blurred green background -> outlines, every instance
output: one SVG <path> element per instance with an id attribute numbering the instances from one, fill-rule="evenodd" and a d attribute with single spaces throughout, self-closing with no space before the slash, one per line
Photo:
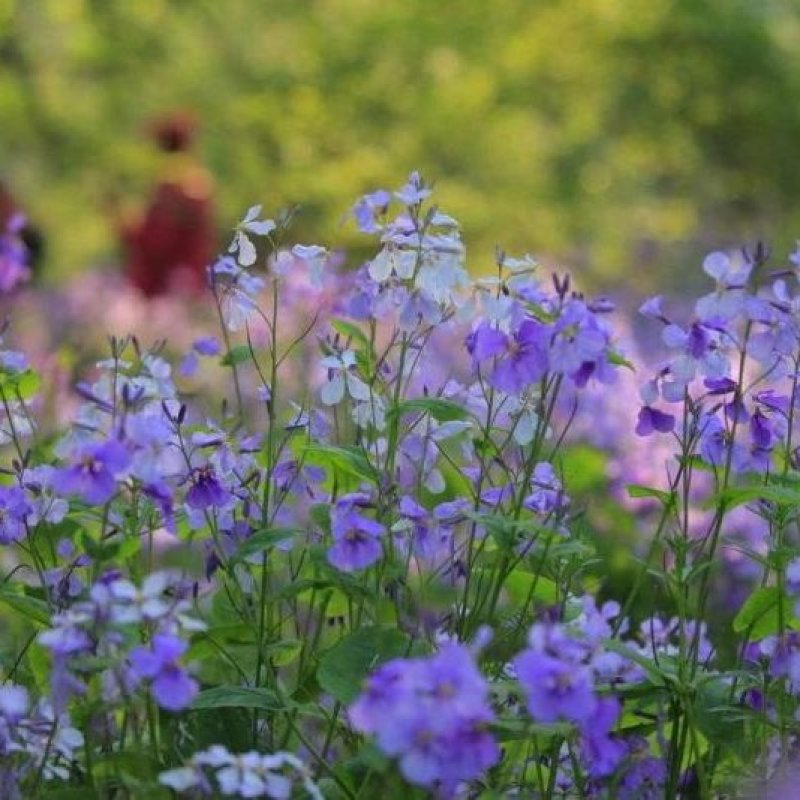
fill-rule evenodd
<path id="1" fill-rule="evenodd" d="M 705 251 L 765 237 L 784 253 L 800 233 L 800 3 L 790 0 L 436 0 L 0 0 L 0 173 L 48 237 L 47 277 L 56 280 L 92 266 L 111 267 L 120 259 L 103 205 L 108 192 L 143 201 L 157 168 L 156 154 L 143 131 L 153 116 L 179 108 L 193 109 L 202 121 L 201 153 L 218 184 L 217 205 L 221 236 L 247 205 L 260 200 L 270 212 L 291 203 L 302 203 L 297 240 L 329 243 L 361 253 L 366 243 L 342 218 L 353 198 L 367 189 L 398 186 L 413 167 L 437 182 L 441 205 L 462 220 L 474 270 L 489 267 L 496 243 L 513 252 L 526 249 L 569 266 L 594 287 L 683 287 Z"/>

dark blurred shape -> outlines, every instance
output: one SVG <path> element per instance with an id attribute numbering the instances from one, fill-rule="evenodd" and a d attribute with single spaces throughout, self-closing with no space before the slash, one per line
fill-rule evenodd
<path id="1" fill-rule="evenodd" d="M 42 243 L 41 234 L 27 222 L 25 215 L 20 211 L 9 189 L 0 180 L 0 296 L 11 295 L 24 284 L 30 281 L 35 263 L 41 255 Z"/>
<path id="2" fill-rule="evenodd" d="M 163 172 L 154 189 L 150 201 L 139 219 L 121 225 L 120 234 L 126 253 L 125 271 L 130 282 L 149 298 L 169 292 L 196 293 L 205 286 L 205 269 L 214 254 L 215 239 L 213 217 L 213 182 L 209 173 L 190 152 L 196 133 L 196 122 L 190 114 L 177 112 L 155 121 L 149 130 L 157 146 L 166 154 Z"/>
<path id="3" fill-rule="evenodd" d="M 8 187 L 4 182 L 0 180 L 0 235 L 12 235 L 20 241 L 24 247 L 24 263 L 31 274 L 35 274 L 44 257 L 45 247 L 45 240 L 40 228 L 30 222 L 15 200 Z"/>

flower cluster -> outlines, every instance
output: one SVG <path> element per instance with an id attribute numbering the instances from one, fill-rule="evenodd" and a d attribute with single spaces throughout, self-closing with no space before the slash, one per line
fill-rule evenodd
<path id="1" fill-rule="evenodd" d="M 52 662 L 52 701 L 57 709 L 64 709 L 72 695 L 86 692 L 83 674 L 99 671 L 106 703 L 118 702 L 142 684 L 147 686 L 160 706 L 172 712 L 186 708 L 197 693 L 198 687 L 179 662 L 187 646 L 176 634 L 204 629 L 203 623 L 191 616 L 192 607 L 185 588 L 170 573 L 158 572 L 150 574 L 139 587 L 112 572 L 102 578 L 92 586 L 86 598 L 79 600 L 53 617 L 53 627 L 39 634 L 39 642 L 50 651 Z M 130 647 L 132 629 L 152 636 L 150 645 Z"/>
<path id="2" fill-rule="evenodd" d="M 210 266 L 208 316 L 217 319 L 217 334 L 181 323 L 176 345 L 115 336 L 72 395 L 52 395 L 50 362 L 0 348 L 0 618 L 5 638 L 0 653 L 0 797 L 45 796 L 43 781 L 61 780 L 69 791 L 154 796 L 167 790 L 194 797 L 395 797 L 412 790 L 442 797 L 670 798 L 732 794 L 730 782 L 754 767 L 767 778 L 791 757 L 800 707 L 800 469 L 795 423 L 800 407 L 799 253 L 770 273 L 766 248 L 708 255 L 702 267 L 714 286 L 685 314 L 652 297 L 640 309 L 658 331 L 665 358 L 644 357 L 607 298 L 583 295 L 561 271 L 548 278 L 534 258 L 497 251 L 492 275 L 471 276 L 458 222 L 433 203 L 433 188 L 414 172 L 400 188 L 366 193 L 352 208 L 351 221 L 374 242 L 370 256 L 346 268 L 346 255 L 320 244 L 288 242 L 291 212 L 268 218 L 254 205 L 236 226 L 228 249 Z M 1 240 L 0 273 L 20 254 Z"/>
<path id="3" fill-rule="evenodd" d="M 3 796 L 12 800 L 21 800 L 23 796 L 21 786 L 26 779 L 40 770 L 45 780 L 67 778 L 77 757 L 77 752 L 84 745 L 84 738 L 80 731 L 73 727 L 67 714 L 56 715 L 45 700 L 32 709 L 28 691 L 23 687 L 12 683 L 0 687 L 0 752 L 2 759 L 0 770 L 0 786 Z"/>
<path id="4" fill-rule="evenodd" d="M 266 755 L 254 751 L 236 755 L 220 745 L 214 745 L 207 750 L 194 754 L 186 766 L 163 772 L 159 776 L 160 783 L 180 793 L 193 792 L 193 796 L 213 796 L 216 785 L 221 796 L 247 798 L 270 798 L 274 800 L 286 800 L 293 796 L 294 785 L 298 783 L 312 800 L 322 800 L 323 795 L 311 778 L 305 765 L 294 754 L 282 752 Z"/>
<path id="5" fill-rule="evenodd" d="M 401 772 L 412 783 L 436 789 L 449 796 L 459 784 L 479 776 L 499 759 L 499 748 L 486 727 L 495 719 L 488 702 L 488 684 L 477 668 L 470 652 L 462 645 L 450 644 L 430 658 L 399 659 L 388 662 L 373 673 L 364 692 L 348 710 L 349 719 L 355 730 L 375 735 L 378 746 L 388 755 L 398 759 Z"/>

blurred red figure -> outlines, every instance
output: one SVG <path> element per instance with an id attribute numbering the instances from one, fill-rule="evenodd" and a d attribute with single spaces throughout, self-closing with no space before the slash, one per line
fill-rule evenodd
<path id="1" fill-rule="evenodd" d="M 165 153 L 165 163 L 162 176 L 156 185 L 149 203 L 139 219 L 121 226 L 121 237 L 126 253 L 126 274 L 130 282 L 149 298 L 169 292 L 198 292 L 205 286 L 205 271 L 215 252 L 215 242 L 212 201 L 213 182 L 208 172 L 190 153 L 196 130 L 194 120 L 187 114 L 173 114 L 158 121 L 151 129 L 156 145 Z"/>

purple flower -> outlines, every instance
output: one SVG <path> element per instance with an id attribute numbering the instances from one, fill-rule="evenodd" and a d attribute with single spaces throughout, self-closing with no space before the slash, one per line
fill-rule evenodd
<path id="1" fill-rule="evenodd" d="M 24 492 L 19 486 L 0 486 L 0 544 L 9 544 L 24 538 L 26 534 L 25 522 L 27 517 L 32 511 L 32 507 L 28 502 Z"/>
<path id="2" fill-rule="evenodd" d="M 214 356 L 219 355 L 221 351 L 221 347 L 218 339 L 212 336 L 197 338 L 193 344 L 193 350 L 198 354 L 204 356 Z"/>
<path id="3" fill-rule="evenodd" d="M 641 315 L 663 320 L 667 320 L 662 309 L 663 297 L 659 295 L 648 298 L 638 310 Z"/>
<path id="4" fill-rule="evenodd" d="M 73 458 L 74 465 L 55 470 L 52 476 L 52 486 L 55 491 L 65 494 L 75 494 L 80 496 L 88 503 L 95 505 L 102 505 L 112 498 L 116 490 L 116 481 L 127 469 L 131 460 L 130 454 L 124 445 L 118 441 L 112 439 L 105 442 L 86 445 L 80 448 Z"/>
<path id="5" fill-rule="evenodd" d="M 499 760 L 499 750 L 493 738 L 484 728 L 495 719 L 487 701 L 488 685 L 475 664 L 471 653 L 461 645 L 449 644 L 442 651 L 428 659 L 399 659 L 386 663 L 373 673 L 364 692 L 348 710 L 351 723 L 357 730 L 375 735 L 378 745 L 385 753 L 398 759 L 401 772 L 409 782 L 428 787 L 437 787 L 442 795 L 449 796 L 459 783 L 476 778 Z"/>
<path id="6" fill-rule="evenodd" d="M 219 482 L 211 465 L 207 465 L 194 470 L 192 474 L 192 485 L 186 493 L 186 502 L 189 507 L 195 509 L 204 509 L 210 507 L 223 507 L 229 502 L 231 495 Z"/>
<path id="7" fill-rule="evenodd" d="M 796 594 L 800 593 L 800 558 L 795 558 L 787 564 L 786 573 L 787 588 L 791 593 Z"/>
<path id="8" fill-rule="evenodd" d="M 674 429 L 675 421 L 674 416 L 650 406 L 643 406 L 639 412 L 637 425 L 635 431 L 638 436 L 647 436 L 656 431 L 663 433 L 669 433 Z"/>
<path id="9" fill-rule="evenodd" d="M 450 539 L 451 530 L 445 526 L 440 526 L 438 519 L 433 518 L 430 513 L 408 495 L 402 497 L 399 504 L 400 520 L 392 529 L 411 535 L 409 545 L 416 555 L 424 559 L 433 559 L 447 549 Z"/>
<path id="10" fill-rule="evenodd" d="M 357 224 L 359 230 L 365 233 L 375 233 L 379 231 L 380 227 L 376 221 L 376 216 L 385 212 L 391 200 L 391 194 L 384 190 L 378 190 L 372 193 L 364 195 L 353 207 L 352 212 Z"/>
<path id="11" fill-rule="evenodd" d="M 175 518 L 172 493 L 166 483 L 162 481 L 161 482 L 148 484 L 143 487 L 144 494 L 151 499 L 160 512 L 164 528 L 168 531 L 173 534 L 177 532 Z"/>
<path id="12" fill-rule="evenodd" d="M 199 365 L 199 361 L 197 355 L 194 351 L 187 352 L 179 364 L 179 372 L 182 377 L 191 377 L 195 375 Z"/>
<path id="13" fill-rule="evenodd" d="M 620 786 L 620 800 L 660 800 L 664 795 L 664 786 L 667 776 L 666 763 L 661 759 L 649 756 L 635 758 L 632 764 L 625 774 Z M 646 742 L 644 747 L 646 751 Z"/>
<path id="14" fill-rule="evenodd" d="M 399 190 L 395 192 L 395 196 L 403 203 L 408 206 L 416 205 L 420 203 L 431 194 L 431 190 L 425 186 L 421 177 L 417 171 L 413 171 L 409 176 L 407 183 Z"/>
<path id="15" fill-rule="evenodd" d="M 581 752 L 591 777 L 596 778 L 604 777 L 611 774 L 616 768 L 625 753 L 625 745 L 620 741 L 611 737 L 610 733 L 617 721 L 621 710 L 620 702 L 615 698 L 607 697 L 598 700 L 592 716 L 583 720 L 581 724 Z"/>
<path id="16" fill-rule="evenodd" d="M 666 325 L 662 335 L 664 341 L 669 347 L 682 350 L 683 354 L 676 359 L 671 365 L 670 371 L 678 382 L 684 385 L 693 380 L 698 372 L 705 377 L 714 379 L 725 378 L 729 371 L 729 362 L 720 348 L 718 338 L 709 327 L 699 322 L 694 322 L 687 331 L 674 324 Z"/>
<path id="17" fill-rule="evenodd" d="M 505 393 L 518 394 L 543 377 L 548 368 L 547 342 L 550 330 L 537 321 L 525 319 L 513 335 L 508 336 L 485 323 L 477 328 L 469 337 L 467 343 L 468 349 L 477 363 L 492 358 L 496 359 L 494 370 L 489 378 L 491 385 Z"/>
<path id="18" fill-rule="evenodd" d="M 8 294 L 30 278 L 29 259 L 28 250 L 19 235 L 25 223 L 24 217 L 20 215 L 13 215 L 7 224 L 5 232 L 0 231 L 0 294 Z"/>
<path id="19" fill-rule="evenodd" d="M 541 515 L 546 515 L 553 511 L 565 507 L 569 502 L 569 498 L 564 494 L 561 481 L 556 475 L 552 465 L 547 462 L 539 462 L 534 468 L 531 484 L 533 490 L 529 496 L 525 498 L 524 503 L 525 507 Z"/>
<path id="20" fill-rule="evenodd" d="M 377 562 L 381 558 L 383 551 L 380 537 L 386 532 L 382 525 L 357 513 L 352 502 L 340 502 L 331 513 L 331 527 L 334 543 L 327 553 L 327 560 L 338 569 L 349 572 L 366 568 Z"/>
<path id="21" fill-rule="evenodd" d="M 382 665 L 372 673 L 361 695 L 349 708 L 348 713 L 351 724 L 359 731 L 374 733 L 397 704 L 411 698 L 413 691 L 413 686 L 409 680 L 408 662 L 402 659 L 394 659 Z"/>
<path id="22" fill-rule="evenodd" d="M 699 444 L 700 454 L 705 461 L 717 467 L 723 466 L 726 462 L 730 449 L 731 467 L 735 472 L 742 472 L 751 466 L 751 459 L 747 449 L 739 442 L 730 440 L 729 433 L 718 417 L 708 414 L 701 421 L 701 434 Z"/>
<path id="23" fill-rule="evenodd" d="M 518 679 L 526 693 L 528 710 L 535 720 L 541 722 L 554 722 L 560 720 L 579 722 L 588 719 L 595 711 L 597 704 L 591 671 L 587 668 L 578 664 L 568 663 L 541 652 L 530 649 L 521 653 L 514 661 Z"/>
<path id="24" fill-rule="evenodd" d="M 179 711 L 189 706 L 197 693 L 198 685 L 177 662 L 187 649 L 187 644 L 175 636 L 157 633 L 153 638 L 151 649 L 139 646 L 130 652 L 131 672 L 136 679 L 149 681 L 151 690 L 160 707 L 172 711 Z"/>
<path id="25" fill-rule="evenodd" d="M 610 339 L 610 335 L 606 324 L 587 308 L 586 304 L 579 300 L 571 300 L 565 306 L 554 327 L 549 357 L 552 369 L 571 377 L 578 386 L 584 386 L 589 377 L 594 375 L 602 380 L 608 376 L 603 368 L 607 365 L 607 351 Z"/>

